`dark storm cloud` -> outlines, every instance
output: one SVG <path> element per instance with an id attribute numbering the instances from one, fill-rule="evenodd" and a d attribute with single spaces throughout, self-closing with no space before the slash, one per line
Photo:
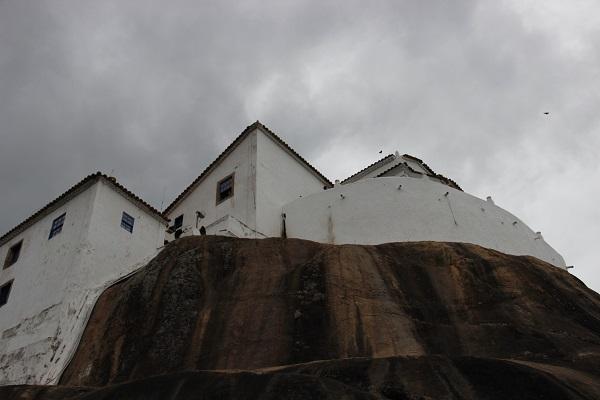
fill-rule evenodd
<path id="1" fill-rule="evenodd" d="M 344 178 L 378 157 L 378 150 L 407 152 L 425 159 L 432 167 L 455 179 L 469 192 L 479 196 L 493 195 L 499 204 L 518 215 L 547 238 L 591 287 L 600 288 L 592 251 L 600 232 L 590 221 L 600 220 L 594 199 L 599 195 L 598 84 L 598 24 L 590 16 L 599 13 L 596 4 L 582 1 L 576 8 L 548 1 L 541 10 L 527 1 L 323 2 L 71 1 L 13 1 L 0 1 L 0 204 L 0 230 L 4 232 L 87 174 L 98 169 L 110 173 L 156 206 L 174 198 L 246 125 L 259 118 L 332 179 Z"/>

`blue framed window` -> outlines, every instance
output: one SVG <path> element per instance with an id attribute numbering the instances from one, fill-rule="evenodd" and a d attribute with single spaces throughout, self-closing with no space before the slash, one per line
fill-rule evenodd
<path id="1" fill-rule="evenodd" d="M 61 215 L 53 220 L 51 229 L 49 235 L 48 239 L 52 238 L 61 232 L 65 220 L 66 212 Z"/>
<path id="2" fill-rule="evenodd" d="M 130 233 L 133 233 L 133 223 L 135 222 L 135 218 L 123 211 L 123 215 L 121 218 L 121 227 Z"/>
<path id="3" fill-rule="evenodd" d="M 217 187 L 216 203 L 218 204 L 229 198 L 233 197 L 234 193 L 234 176 L 233 174 L 226 177 L 218 182 Z"/>
<path id="4" fill-rule="evenodd" d="M 131 233 L 133 232 L 134 223 L 135 219 L 131 216 L 125 212 L 123 212 L 122 215 L 121 223 L 121 227 Z"/>

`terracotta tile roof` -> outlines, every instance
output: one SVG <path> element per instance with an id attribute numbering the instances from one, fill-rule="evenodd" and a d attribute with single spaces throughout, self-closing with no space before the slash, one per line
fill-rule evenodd
<path id="1" fill-rule="evenodd" d="M 435 177 L 441 180 L 445 183 L 452 187 L 453 187 L 461 191 L 463 191 L 462 189 L 455 181 L 440 174 L 435 173 L 429 166 L 420 159 L 411 155 L 407 154 L 402 155 L 407 158 L 412 159 L 420 163 L 429 173 L 428 175 L 431 176 Z"/>
<path id="2" fill-rule="evenodd" d="M 406 168 L 411 172 L 421 175 L 425 175 L 423 173 L 412 168 L 408 163 L 404 162 L 400 162 L 400 163 L 393 165 L 393 166 L 377 175 L 376 177 L 381 177 L 388 173 L 389 172 L 400 166 L 402 166 Z"/>
<path id="3" fill-rule="evenodd" d="M 448 185 L 458 190 L 463 191 L 463 190 L 455 181 L 440 174 L 437 174 L 434 176 L 441 180 Z"/>
<path id="4" fill-rule="evenodd" d="M 435 176 L 435 172 L 424 162 L 420 159 L 411 155 L 407 154 L 404 154 L 403 157 L 416 161 L 426 169 L 430 174 L 434 174 Z"/>
<path id="5" fill-rule="evenodd" d="M 375 162 L 359 171 L 347 178 L 340 182 L 343 184 L 347 182 L 353 178 L 371 169 L 375 169 L 373 168 L 377 166 L 383 165 L 387 162 L 392 160 L 392 159 L 396 157 L 392 154 L 390 154 Z"/>
<path id="6" fill-rule="evenodd" d="M 454 181 L 440 174 L 435 173 L 428 165 L 418 158 L 408 154 L 404 154 L 402 157 L 418 162 L 427 172 L 425 175 L 436 178 L 449 186 L 462 191 L 462 188 Z M 375 169 L 391 161 L 396 158 L 392 153 L 368 166 L 342 181 L 342 184 L 346 183 L 353 178 L 370 170 Z M 419 174 L 423 174 L 422 172 L 414 170 L 408 163 L 403 162 L 396 164 L 376 176 L 379 177 L 384 175 L 400 165 L 407 167 L 412 172 Z"/>
<path id="7" fill-rule="evenodd" d="M 411 159 L 420 163 L 425 169 L 428 173 L 424 175 L 426 175 L 431 177 L 436 178 L 445 184 L 458 190 L 463 191 L 461 187 L 454 181 L 440 174 L 435 173 L 428 165 L 418 158 L 404 153 L 403 157 Z M 397 164 L 385 171 L 378 175 L 377 177 L 380 177 L 392 170 L 400 165 L 406 166 L 412 172 L 420 174 L 424 173 L 415 170 L 411 167 L 406 162 L 399 164 Z"/>
<path id="8" fill-rule="evenodd" d="M 256 129 L 258 129 L 272 138 L 300 161 L 311 171 L 322 180 L 325 185 L 329 187 L 333 187 L 333 183 L 309 163 L 276 134 L 264 125 L 258 121 L 246 127 L 242 132 L 209 166 L 205 168 L 203 172 L 182 192 L 175 199 L 162 213 L 166 215 L 171 211 L 213 170 L 217 165 L 245 139 L 247 135 Z"/>
<path id="9" fill-rule="evenodd" d="M 19 224 L 0 237 L 0 245 L 4 244 L 18 234 L 22 232 L 31 225 L 45 216 L 53 210 L 55 206 L 61 205 L 63 201 L 67 201 L 97 181 L 102 180 L 106 182 L 122 193 L 133 202 L 155 216 L 168 223 L 168 219 L 159 211 L 147 203 L 139 197 L 116 181 L 116 179 L 100 172 L 95 173 L 87 176 L 49 203 L 43 207 Z"/>

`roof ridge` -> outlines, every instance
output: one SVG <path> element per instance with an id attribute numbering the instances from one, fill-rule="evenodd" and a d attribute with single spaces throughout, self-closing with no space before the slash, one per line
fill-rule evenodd
<path id="1" fill-rule="evenodd" d="M 33 223 L 38 221 L 47 211 L 58 204 L 69 196 L 74 194 L 86 184 L 94 180 L 104 179 L 112 185 L 125 193 L 129 197 L 136 202 L 141 204 L 145 208 L 152 213 L 158 215 L 162 220 L 167 220 L 166 216 L 129 190 L 121 184 L 117 182 L 116 178 L 107 175 L 99 171 L 88 175 L 75 184 L 41 208 L 36 211 L 20 223 L 15 226 L 0 237 L 0 245 L 5 243 L 17 234 L 21 232 Z"/>
<path id="2" fill-rule="evenodd" d="M 138 202 L 152 213 L 157 215 L 163 219 L 168 221 L 168 218 L 160 211 L 148 203 L 140 197 L 127 188 L 117 181 L 116 177 L 109 176 L 101 172 L 97 172 L 101 178 L 103 178 L 110 182 L 114 186 L 123 191 L 130 197 L 134 200 Z"/>
<path id="3" fill-rule="evenodd" d="M 365 171 L 371 168 L 377 164 L 385 160 L 390 157 L 395 157 L 395 155 L 394 154 L 390 154 L 378 160 L 373 163 L 362 169 L 345 179 L 341 181 L 342 184 L 355 177 Z"/>
<path id="4" fill-rule="evenodd" d="M 333 183 L 305 159 L 298 153 L 279 136 L 258 120 L 252 125 L 257 125 L 257 127 L 273 136 L 276 140 L 294 155 L 297 157 L 307 166 L 314 172 L 326 183 L 333 187 Z"/>
<path id="5" fill-rule="evenodd" d="M 164 216 L 169 212 L 185 198 L 188 194 L 213 168 L 217 164 L 244 139 L 246 135 L 256 129 L 259 129 L 265 133 L 272 136 L 276 141 L 289 151 L 302 162 L 312 171 L 320 177 L 328 186 L 333 187 L 333 183 L 301 156 L 276 134 L 258 120 L 255 121 L 255 122 L 247 126 L 202 172 L 193 180 L 191 184 L 186 187 L 165 209 L 163 212 Z"/>
<path id="6" fill-rule="evenodd" d="M 428 166 L 423 160 L 419 158 L 408 154 L 404 154 L 403 157 L 405 157 L 414 160 L 418 162 L 430 173 L 435 175 L 436 174 L 433 170 L 433 169 Z"/>
<path id="7" fill-rule="evenodd" d="M 431 168 L 421 159 L 417 157 L 407 154 L 403 154 L 401 157 L 410 159 L 417 162 L 426 170 L 425 174 L 412 168 L 406 161 L 403 162 L 401 161 L 397 164 L 394 165 L 377 175 L 377 177 L 381 177 L 382 175 L 387 173 L 398 166 L 403 165 L 407 167 L 412 172 L 433 177 L 438 179 L 449 186 L 453 187 L 463 192 L 463 190 L 455 181 L 442 175 L 437 173 Z M 375 166 L 381 162 L 385 160 L 391 156 L 396 157 L 394 154 L 389 154 L 383 158 L 373 163 L 340 182 L 343 184 L 349 180 L 366 171 Z"/>
<path id="8" fill-rule="evenodd" d="M 444 175 L 437 173 L 424 162 L 421 159 L 414 156 L 408 154 L 404 154 L 403 156 L 414 160 L 417 161 L 429 172 L 428 176 L 432 176 L 437 178 L 452 186 L 461 191 L 463 191 L 463 189 L 453 180 L 444 176 Z"/>
<path id="9" fill-rule="evenodd" d="M 395 165 L 377 175 L 378 178 L 401 165 L 407 167 L 410 171 L 421 175 L 425 175 L 431 177 L 439 179 L 442 183 L 461 191 L 463 190 L 455 181 L 440 174 L 433 172 L 426 164 L 421 161 L 421 164 L 425 166 L 432 173 L 423 173 L 414 169 L 406 162 L 402 162 Z M 410 157 L 415 159 L 417 157 Z"/>
<path id="10" fill-rule="evenodd" d="M 385 174 L 396 168 L 400 166 L 403 166 L 407 168 L 411 172 L 416 173 L 420 175 L 424 175 L 423 173 L 414 169 L 405 161 L 403 163 L 402 161 L 397 164 L 393 165 L 393 166 L 377 175 L 376 177 L 381 177 Z"/>

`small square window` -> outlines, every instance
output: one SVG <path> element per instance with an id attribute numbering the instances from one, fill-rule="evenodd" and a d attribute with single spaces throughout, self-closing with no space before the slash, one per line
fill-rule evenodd
<path id="1" fill-rule="evenodd" d="M 15 263 L 18 259 L 19 258 L 22 246 L 22 240 L 10 247 L 7 254 L 3 268 L 5 269 L 9 267 Z"/>
<path id="2" fill-rule="evenodd" d="M 8 302 L 8 300 L 12 286 L 13 281 L 9 281 L 9 282 L 5 284 L 0 287 L 0 307 L 4 305 Z"/>
<path id="3" fill-rule="evenodd" d="M 130 232 L 131 233 L 133 232 L 134 222 L 135 218 L 131 216 L 125 212 L 123 212 L 122 215 L 121 223 L 121 227 Z"/>
<path id="4" fill-rule="evenodd" d="M 233 174 L 218 182 L 217 187 L 217 204 L 218 204 L 231 197 L 233 197 L 234 193 L 234 176 Z"/>
<path id="5" fill-rule="evenodd" d="M 58 217 L 53 221 L 48 240 L 55 236 L 62 231 L 63 224 L 65 219 L 66 213 L 64 213 Z"/>

